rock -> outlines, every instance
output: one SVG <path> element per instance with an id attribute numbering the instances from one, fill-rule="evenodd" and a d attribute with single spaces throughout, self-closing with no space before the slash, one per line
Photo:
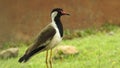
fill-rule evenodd
<path id="1" fill-rule="evenodd" d="M 56 59 L 65 58 L 67 56 L 73 55 L 74 56 L 78 54 L 79 52 L 76 48 L 76 47 L 68 45 L 63 45 L 65 46 L 60 46 L 55 49 L 54 53 L 54 57 L 52 58 Z"/>
<path id="2" fill-rule="evenodd" d="M 115 34 L 113 31 L 111 31 L 107 34 L 110 35 L 111 35 L 111 36 Z"/>
<path id="3" fill-rule="evenodd" d="M 17 57 L 18 55 L 18 53 L 19 49 L 17 48 L 11 48 L 4 50 L 0 52 L 0 58 L 5 59 L 12 58 L 13 57 Z"/>

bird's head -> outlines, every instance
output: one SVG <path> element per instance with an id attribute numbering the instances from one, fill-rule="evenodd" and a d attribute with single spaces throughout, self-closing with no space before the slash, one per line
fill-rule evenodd
<path id="1" fill-rule="evenodd" d="M 60 8 L 56 8 L 52 10 L 51 15 L 53 17 L 65 15 L 71 15 L 67 13 L 62 9 Z"/>

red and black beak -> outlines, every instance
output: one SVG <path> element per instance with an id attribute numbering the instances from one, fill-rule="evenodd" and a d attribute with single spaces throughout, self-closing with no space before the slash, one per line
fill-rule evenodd
<path id="1" fill-rule="evenodd" d="M 62 15 L 71 15 L 63 11 L 61 11 Z"/>

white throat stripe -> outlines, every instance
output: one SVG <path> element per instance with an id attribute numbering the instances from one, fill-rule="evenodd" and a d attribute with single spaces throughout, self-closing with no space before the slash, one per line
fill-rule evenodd
<path id="1" fill-rule="evenodd" d="M 54 18 L 57 16 L 58 12 L 56 11 L 51 14 L 52 21 L 54 21 Z"/>

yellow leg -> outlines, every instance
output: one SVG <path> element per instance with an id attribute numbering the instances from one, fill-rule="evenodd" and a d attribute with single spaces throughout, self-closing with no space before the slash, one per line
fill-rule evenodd
<path id="1" fill-rule="evenodd" d="M 52 48 L 50 51 L 50 59 L 49 57 L 50 68 L 52 68 Z"/>
<path id="2" fill-rule="evenodd" d="M 48 58 L 48 49 L 46 52 L 46 67 L 49 68 L 48 65 L 48 60 L 47 62 Z"/>

